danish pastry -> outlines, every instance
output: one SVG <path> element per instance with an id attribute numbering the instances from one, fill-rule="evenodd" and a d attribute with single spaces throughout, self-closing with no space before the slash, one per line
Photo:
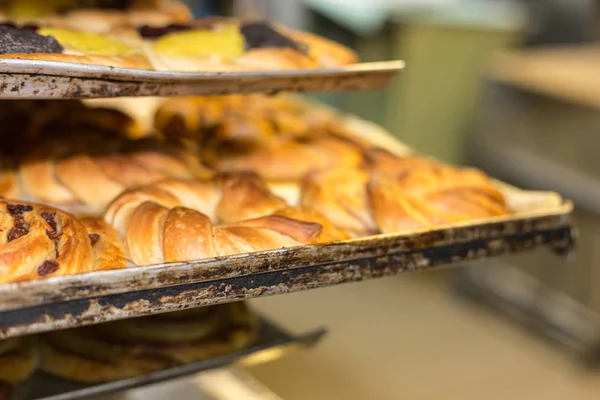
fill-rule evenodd
<path id="1" fill-rule="evenodd" d="M 381 149 L 374 149 L 368 154 L 369 166 L 353 170 L 341 169 L 315 172 L 305 179 L 302 191 L 302 204 L 318 211 L 336 223 L 337 226 L 358 236 L 381 232 L 385 233 L 409 231 L 430 228 L 439 225 L 504 215 L 508 213 L 503 195 L 488 177 L 474 169 L 453 167 L 418 157 L 399 158 Z"/>
<path id="2" fill-rule="evenodd" d="M 111 227 L 103 223 L 89 221 L 82 223 L 70 214 L 47 206 L 19 201 L 0 200 L 0 239 L 0 282 L 3 283 L 54 276 L 87 272 L 103 269 L 124 268 L 126 264 L 120 240 Z M 85 226 L 92 228 L 89 232 Z"/>

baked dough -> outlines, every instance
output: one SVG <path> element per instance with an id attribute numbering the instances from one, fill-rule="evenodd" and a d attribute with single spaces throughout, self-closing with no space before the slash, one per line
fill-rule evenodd
<path id="1" fill-rule="evenodd" d="M 48 333 L 42 336 L 40 369 L 48 373 L 65 379 L 88 383 L 97 383 L 125 379 L 184 364 L 220 356 L 243 349 L 254 341 L 257 333 L 258 321 L 249 311 L 243 302 L 219 306 L 207 307 L 205 312 L 199 314 L 193 310 L 120 321 L 101 325 Z"/>
<path id="2" fill-rule="evenodd" d="M 347 235 L 328 223 L 320 223 L 322 216 L 308 209 L 288 209 L 285 201 L 269 192 L 265 183 L 252 173 L 219 175 L 212 181 L 166 181 L 126 192 L 109 204 L 104 219 L 117 230 L 125 241 L 129 260 L 138 265 L 149 265 L 161 263 L 185 261 L 288 247 L 346 239 Z"/>
<path id="3" fill-rule="evenodd" d="M 369 164 L 362 168 L 325 170 L 311 174 L 305 179 L 302 190 L 302 204 L 318 211 L 343 229 L 359 237 L 379 232 L 392 233 L 429 229 L 436 226 L 472 220 L 502 216 L 508 213 L 503 195 L 486 175 L 472 168 L 457 168 L 419 157 L 400 158 L 382 149 L 372 149 L 367 156 Z"/>

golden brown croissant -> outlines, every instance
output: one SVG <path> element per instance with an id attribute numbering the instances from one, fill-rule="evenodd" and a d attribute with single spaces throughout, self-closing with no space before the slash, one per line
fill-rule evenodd
<path id="1" fill-rule="evenodd" d="M 378 232 L 386 233 L 429 228 L 439 225 L 482 218 L 504 215 L 508 213 L 502 194 L 487 176 L 474 169 L 453 167 L 418 157 L 399 158 L 381 150 L 374 150 L 369 155 L 370 167 L 352 170 L 327 170 L 312 174 L 304 182 L 302 194 L 302 204 L 322 213 L 337 225 L 357 236 L 366 235 Z"/>
<path id="2" fill-rule="evenodd" d="M 76 381 L 94 383 L 124 379 L 179 365 L 222 355 L 245 348 L 254 341 L 257 330 L 257 320 L 248 310 L 242 302 L 210 307 L 206 307 L 207 312 L 199 314 L 194 310 L 140 318 L 69 330 L 49 333 L 42 336 L 41 345 L 41 369 L 49 374 Z"/>
<path id="3" fill-rule="evenodd" d="M 0 237 L 0 282 L 9 282 L 53 276 L 86 272 L 96 269 L 93 246 L 99 240 L 104 247 L 104 233 L 97 241 L 95 234 L 90 235 L 83 224 L 70 214 L 47 206 L 17 201 L 0 200 L 0 229 L 3 233 Z M 105 225 L 102 229 L 109 232 L 113 230 Z"/>
<path id="4" fill-rule="evenodd" d="M 314 242 L 323 229 L 319 223 L 304 222 L 278 215 L 269 215 L 286 206 L 284 201 L 270 193 L 256 176 L 250 173 L 234 176 L 225 176 L 209 182 L 189 181 L 167 181 L 136 190 L 128 191 L 113 201 L 106 210 L 105 220 L 117 229 L 125 240 L 130 260 L 139 265 L 147 265 L 165 262 L 174 262 L 293 246 Z M 210 219 L 229 223 L 214 225 Z"/>

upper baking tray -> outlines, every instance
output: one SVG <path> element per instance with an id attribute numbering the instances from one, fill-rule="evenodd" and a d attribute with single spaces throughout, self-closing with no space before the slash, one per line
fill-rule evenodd
<path id="1" fill-rule="evenodd" d="M 275 71 L 228 72 L 172 72 L 118 68 L 102 66 L 47 61 L 8 59 L 0 61 L 0 99 L 72 99 L 149 96 L 177 96 L 240 93 L 273 93 L 282 91 L 299 92 L 322 92 L 383 89 L 389 85 L 404 66 L 403 61 L 394 61 L 356 64 L 340 68 Z"/>

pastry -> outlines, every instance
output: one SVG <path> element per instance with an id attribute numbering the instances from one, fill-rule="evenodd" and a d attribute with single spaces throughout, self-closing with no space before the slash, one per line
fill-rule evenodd
<path id="1" fill-rule="evenodd" d="M 105 10 L 84 10 L 70 11 L 63 15 L 52 15 L 52 8 L 35 1 L 34 13 L 51 14 L 49 17 L 35 19 L 35 23 L 25 22 L 21 19 L 6 23 L 1 27 L 0 58 L 52 61 L 101 65 L 127 68 L 178 71 L 233 71 L 299 69 L 338 66 L 356 62 L 355 54 L 345 47 L 309 34 L 281 28 L 265 22 L 246 22 L 228 18 L 215 18 L 191 21 L 189 10 L 177 3 L 166 2 L 159 10 L 135 9 L 125 11 Z"/>
<path id="2" fill-rule="evenodd" d="M 260 176 L 269 181 L 284 181 L 301 179 L 310 172 L 316 170 L 326 170 L 334 168 L 351 168 L 359 166 L 364 161 L 358 148 L 350 142 L 329 136 L 306 141 L 282 140 L 272 140 L 270 144 L 246 151 L 232 152 L 226 145 L 220 148 L 213 149 L 214 153 L 204 152 L 204 161 L 212 168 L 218 171 L 228 172 L 237 171 L 256 171 Z"/>
<path id="3" fill-rule="evenodd" d="M 33 373 L 38 365 L 38 355 L 35 337 L 18 337 L 0 341 L 0 399 L 8 399 L 12 398 L 12 392 L 16 386 L 26 381 Z"/>
<path id="4" fill-rule="evenodd" d="M 141 50 L 131 46 L 110 35 L 64 28 L 42 27 L 34 30 L 4 26 L 0 30 L 2 37 L 0 43 L 7 42 L 9 36 L 14 45 L 5 49 L 0 46 L 0 58 L 50 61 L 101 65 L 116 67 L 140 69 L 152 69 L 151 65 Z M 42 42 L 52 43 L 51 47 L 46 46 L 32 47 L 32 43 Z"/>
<path id="5" fill-rule="evenodd" d="M 129 378 L 180 365 L 227 354 L 245 348 L 254 341 L 258 327 L 256 318 L 251 314 L 243 303 L 234 303 L 217 306 L 207 307 L 205 312 L 199 314 L 194 310 L 177 312 L 108 323 L 100 325 L 48 333 L 42 336 L 40 369 L 48 373 L 66 379 L 88 383 L 98 383 Z"/>
<path id="6" fill-rule="evenodd" d="M 380 149 L 374 149 L 368 154 L 369 166 L 352 170 L 344 169 L 325 170 L 311 174 L 305 179 L 302 190 L 302 204 L 318 211 L 340 227 L 356 236 L 363 236 L 379 232 L 390 233 L 427 229 L 440 225 L 499 216 L 508 214 L 503 195 L 486 175 L 474 169 L 453 167 L 418 157 L 400 158 Z"/>
<path id="7" fill-rule="evenodd" d="M 47 206 L 19 201 L 0 200 L 0 217 L 1 231 L 5 233 L 0 236 L 0 279 L 2 283 L 93 271 L 99 269 L 126 267 L 123 257 L 115 258 L 118 253 L 115 248 L 120 246 L 120 241 L 110 226 L 101 223 L 94 225 L 94 230 L 90 233 L 83 224 L 70 214 Z"/>
<path id="8" fill-rule="evenodd" d="M 287 203 L 269 192 L 264 182 L 255 175 L 246 173 L 220 176 L 211 181 L 166 181 L 126 192 L 109 204 L 104 219 L 117 230 L 125 241 L 129 260 L 138 265 L 145 265 L 192 260 L 309 244 L 335 239 L 342 240 L 346 238 L 340 231 L 327 231 L 328 226 L 311 220 L 311 211 L 301 209 L 285 211 Z"/>
<path id="9" fill-rule="evenodd" d="M 73 119 L 64 126 L 60 123 L 42 124 L 30 139 L 22 139 L 24 143 L 13 143 L 11 149 L 16 160 L 15 165 L 5 165 L 0 174 L 0 195 L 9 198 L 48 203 L 80 215 L 99 215 L 107 204 L 126 189 L 172 178 L 185 179 L 209 176 L 209 172 L 200 167 L 195 155 L 180 145 L 151 138 L 144 140 L 132 141 L 122 137 L 118 134 L 110 134 L 97 127 L 91 128 L 86 124 L 74 123 Z M 57 133 L 49 136 L 45 131 Z M 112 113 L 100 113 L 110 117 Z M 107 123 L 109 119 L 105 118 L 103 122 Z"/>

